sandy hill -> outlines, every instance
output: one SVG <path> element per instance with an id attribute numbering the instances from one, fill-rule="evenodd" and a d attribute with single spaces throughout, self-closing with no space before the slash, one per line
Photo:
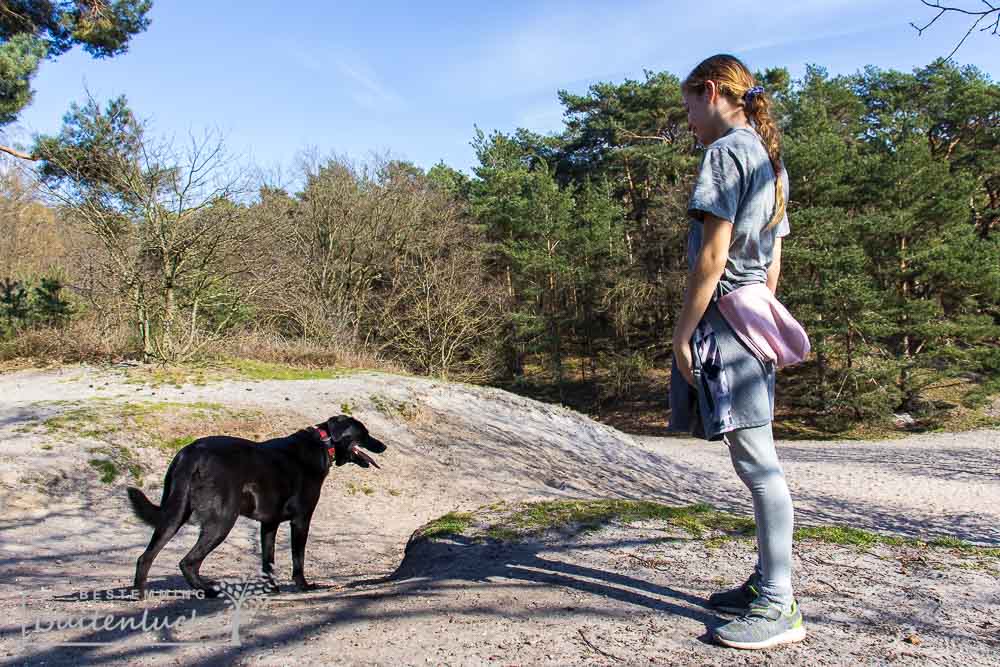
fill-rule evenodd
<path id="1" fill-rule="evenodd" d="M 723 620 L 700 605 L 705 594 L 743 578 L 752 566 L 753 544 L 745 532 L 750 498 L 731 471 L 724 445 L 684 439 L 635 438 L 568 410 L 493 389 L 375 373 L 352 373 L 329 379 L 255 381 L 207 378 L 204 384 L 153 385 L 136 382 L 128 369 L 69 368 L 0 375 L 0 557 L 5 575 L 0 583 L 0 656 L 14 662 L 158 664 L 543 664 L 732 664 L 734 653 L 706 644 L 707 629 Z M 1000 432 L 921 435 L 893 442 L 779 443 L 801 525 L 815 527 L 796 547 L 796 585 L 811 633 L 805 644 L 771 653 L 773 664 L 850 664 L 924 658 L 986 665 L 1000 648 L 1000 551 L 1000 451 Z M 220 601 L 161 600 L 141 603 L 94 599 L 94 593 L 123 591 L 151 532 L 128 511 L 123 487 L 138 484 L 156 499 L 170 455 L 192 437 L 221 432 L 259 437 L 282 434 L 348 411 L 389 446 L 378 471 L 349 467 L 332 471 L 311 528 L 306 574 L 325 588 L 309 594 L 292 593 L 287 526 L 280 530 L 275 560 L 284 590 L 243 620 L 242 645 L 187 643 L 199 635 L 73 629 L 35 633 L 26 647 L 16 641 L 23 620 L 59 616 L 199 613 L 225 621 L 228 608 Z M 258 571 L 258 524 L 244 519 L 205 563 L 203 574 L 234 580 Z M 187 527 L 163 550 L 150 573 L 154 589 L 185 589 L 176 564 L 193 542 L 196 528 Z M 57 639 L 106 644 L 81 648 L 47 645 Z M 836 523 L 877 533 L 829 530 Z"/>

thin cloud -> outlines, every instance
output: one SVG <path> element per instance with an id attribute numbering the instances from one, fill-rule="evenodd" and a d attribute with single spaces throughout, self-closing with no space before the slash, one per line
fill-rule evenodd
<path id="1" fill-rule="evenodd" d="M 372 110 L 383 110 L 387 108 L 399 108 L 404 103 L 402 98 L 379 81 L 374 73 L 367 71 L 363 71 L 365 68 L 349 64 L 343 60 L 337 60 L 336 66 L 340 73 L 352 82 L 356 86 L 348 92 L 352 99 L 359 105 Z"/>
<path id="2" fill-rule="evenodd" d="M 285 49 L 293 61 L 304 69 L 310 72 L 319 74 L 324 72 L 323 64 L 320 59 L 298 47 L 293 45 L 287 45 Z"/>
<path id="3" fill-rule="evenodd" d="M 578 5 L 571 11 L 561 6 L 560 11 L 525 17 L 518 31 L 484 36 L 481 49 L 464 62 L 455 63 L 446 76 L 449 89 L 464 89 L 483 99 L 508 98 L 554 90 L 584 80 L 638 75 L 641 67 L 684 69 L 714 51 L 740 52 L 797 41 L 808 35 L 813 38 L 858 32 L 871 25 L 879 12 L 884 26 L 886 7 L 898 14 L 898 8 L 892 0 L 803 0 L 778 12 L 762 11 L 758 0 L 704 0 L 698 3 L 672 3 L 653 1 L 631 6 L 625 13 L 619 7 Z"/>
<path id="4" fill-rule="evenodd" d="M 283 42 L 282 47 L 292 61 L 303 70 L 313 74 L 328 77 L 332 74 L 338 74 L 345 83 L 345 94 L 358 105 L 366 109 L 373 110 L 397 109 L 403 105 L 403 98 L 381 82 L 375 73 L 366 65 L 348 61 L 344 57 L 333 58 L 326 54 L 304 48 L 300 45 L 289 42 Z"/>

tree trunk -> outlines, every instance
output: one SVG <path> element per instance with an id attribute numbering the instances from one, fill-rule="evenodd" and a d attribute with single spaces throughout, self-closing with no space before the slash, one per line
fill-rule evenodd
<path id="1" fill-rule="evenodd" d="M 846 352 L 847 356 L 846 363 L 848 369 L 853 368 L 853 334 L 849 324 L 846 334 Z"/>
<path id="2" fill-rule="evenodd" d="M 140 285 L 134 288 L 133 297 L 136 310 L 138 331 L 142 344 L 142 357 L 143 363 L 149 363 L 151 359 L 153 351 L 151 341 L 149 319 L 144 297 L 144 293 Z"/>
<path id="3" fill-rule="evenodd" d="M 899 269 L 901 277 L 899 292 L 901 299 L 901 305 L 904 311 L 900 321 L 902 333 L 901 352 L 904 360 L 897 382 L 907 402 L 909 399 L 909 374 L 908 369 L 912 356 L 912 341 L 909 330 L 909 318 L 905 311 L 910 298 L 912 289 L 911 282 L 905 275 L 908 268 L 905 254 L 907 249 L 907 236 L 901 236 L 899 244 Z"/>

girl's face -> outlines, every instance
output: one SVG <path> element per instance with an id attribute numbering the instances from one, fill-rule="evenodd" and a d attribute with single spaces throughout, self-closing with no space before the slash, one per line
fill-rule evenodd
<path id="1" fill-rule="evenodd" d="M 687 112 L 689 129 L 693 132 L 700 145 L 707 146 L 717 139 L 712 128 L 715 126 L 713 109 L 709 99 L 710 95 L 710 90 L 707 86 L 702 93 L 693 93 L 683 92 L 682 96 L 685 108 Z"/>

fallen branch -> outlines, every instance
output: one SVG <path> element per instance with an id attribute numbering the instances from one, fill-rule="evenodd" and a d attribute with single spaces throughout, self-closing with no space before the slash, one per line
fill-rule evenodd
<path id="1" fill-rule="evenodd" d="M 634 559 L 640 562 L 644 566 L 655 570 L 662 571 L 670 571 L 670 569 L 668 568 L 659 567 L 651 562 L 638 556 L 634 554 L 623 552 L 617 552 Z"/>
<path id="2" fill-rule="evenodd" d="M 827 586 L 833 591 L 838 593 L 842 593 L 843 591 L 832 584 L 822 579 L 817 579 L 818 582 Z"/>
<path id="3" fill-rule="evenodd" d="M 593 644 L 585 635 L 582 629 L 578 629 L 578 633 L 589 648 L 596 652 L 600 654 L 618 661 L 623 661 L 623 659 L 617 656 L 604 651 Z"/>

